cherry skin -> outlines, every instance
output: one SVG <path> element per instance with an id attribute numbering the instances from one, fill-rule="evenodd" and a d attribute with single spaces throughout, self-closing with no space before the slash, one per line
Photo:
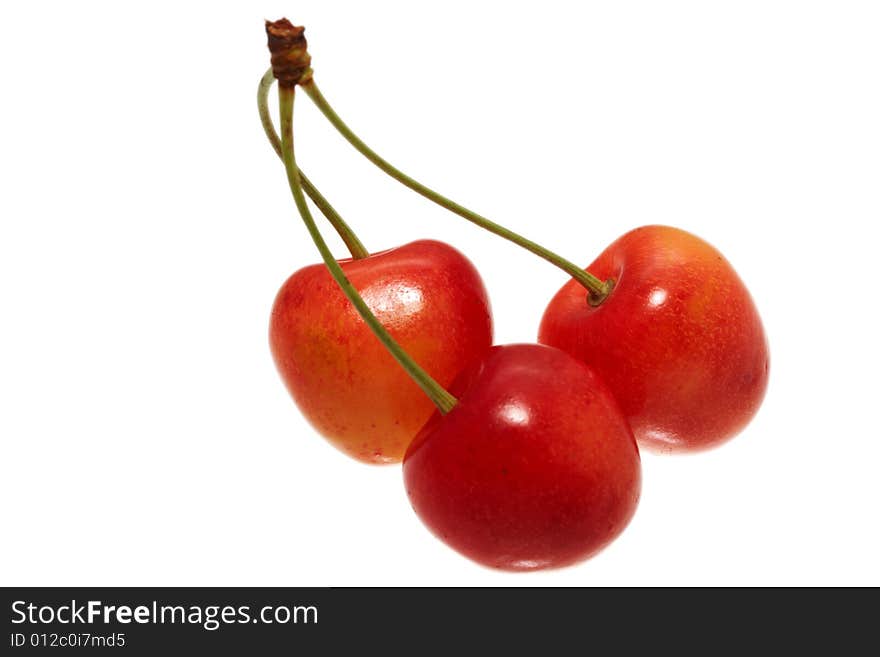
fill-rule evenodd
<path id="1" fill-rule="evenodd" d="M 355 458 L 368 463 L 400 462 L 407 447 L 434 410 L 432 402 L 382 345 L 343 294 L 322 263 L 298 270 L 284 283 L 275 300 L 270 323 L 270 346 L 277 368 L 292 397 L 311 424 L 336 447 Z M 439 241 L 421 240 L 360 259 L 340 261 L 344 272 L 382 324 L 400 344 L 440 385 L 447 385 L 468 363 L 483 356 L 492 343 L 492 320 L 487 294 L 477 270 L 463 254 Z"/>
<path id="2" fill-rule="evenodd" d="M 641 446 L 667 452 L 700 450 L 716 446 L 738 433 L 756 413 L 764 396 L 768 380 L 769 352 L 760 317 L 746 288 L 732 267 L 716 249 L 701 239 L 682 230 L 663 226 L 645 226 L 625 234 L 606 249 L 587 270 L 602 280 L 614 278 L 615 284 L 609 296 L 597 307 L 589 305 L 584 288 L 572 281 L 562 287 L 549 304 L 540 325 L 539 342 L 558 347 L 592 367 L 610 387 L 626 415 Z"/>
<path id="3" fill-rule="evenodd" d="M 458 398 L 458 404 L 445 416 L 436 413 L 411 444 L 403 461 L 405 487 L 416 514 L 436 536 L 464 555 L 486 566 L 508 570 L 526 570 L 566 566 L 591 556 L 612 541 L 627 525 L 637 506 L 641 482 L 640 456 L 633 434 L 609 390 L 589 368 L 559 350 L 536 344 L 493 347 L 484 358 L 463 372 L 450 389 Z"/>

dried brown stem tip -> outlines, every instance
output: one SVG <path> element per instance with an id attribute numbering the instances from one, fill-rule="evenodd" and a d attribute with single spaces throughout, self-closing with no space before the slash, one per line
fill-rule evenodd
<path id="1" fill-rule="evenodd" d="M 268 45 L 271 55 L 271 63 L 274 75 L 281 87 L 292 88 L 311 79 L 312 73 L 310 66 L 311 58 L 307 51 L 307 42 L 304 36 L 304 26 L 294 26 L 286 17 L 274 22 L 266 21 L 266 31 L 268 38 Z"/>

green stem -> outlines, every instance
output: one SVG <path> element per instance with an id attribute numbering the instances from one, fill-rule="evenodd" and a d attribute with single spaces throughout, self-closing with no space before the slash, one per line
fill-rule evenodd
<path id="1" fill-rule="evenodd" d="M 332 276 L 343 292 L 376 336 L 412 378 L 428 396 L 442 413 L 448 413 L 458 401 L 413 360 L 393 338 L 375 316 L 356 289 L 347 278 L 338 262 L 334 258 L 316 225 L 306 203 L 295 158 L 293 139 L 293 119 L 294 87 L 279 87 L 279 106 L 281 121 L 282 153 L 289 183 L 296 205 L 311 236 Z"/>
<path id="2" fill-rule="evenodd" d="M 340 236 L 354 259 L 360 259 L 369 256 L 369 252 L 350 227 L 327 200 L 300 170 L 299 174 L 302 186 L 305 192 L 312 200 Z M 279 157 L 283 159 L 281 140 L 275 130 L 268 107 L 268 94 L 275 79 L 271 67 L 262 78 L 258 87 L 257 102 L 262 125 L 268 140 Z"/>
<path id="3" fill-rule="evenodd" d="M 613 286 L 613 280 L 603 282 L 588 272 L 553 252 L 502 226 L 464 207 L 413 179 L 389 163 L 364 143 L 342 120 L 324 97 L 312 78 L 299 84 L 333 126 L 341 133 L 352 146 L 384 172 L 406 186 L 446 209 L 487 230 L 522 247 L 555 265 L 567 273 L 589 291 L 588 299 L 591 305 L 598 305 L 608 296 Z"/>

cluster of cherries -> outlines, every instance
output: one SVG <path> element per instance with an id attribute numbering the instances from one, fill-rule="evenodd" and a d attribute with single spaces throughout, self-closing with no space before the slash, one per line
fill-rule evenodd
<path id="1" fill-rule="evenodd" d="M 471 559 L 490 567 L 517 570 L 565 566 L 593 555 L 620 534 L 634 514 L 641 490 L 640 446 L 666 452 L 691 452 L 715 446 L 737 434 L 759 409 L 767 385 L 769 356 L 761 320 L 746 288 L 725 258 L 708 243 L 682 230 L 664 226 L 642 226 L 618 238 L 585 270 L 431 190 L 392 166 L 363 143 L 337 115 L 315 85 L 302 29 L 284 19 L 266 23 L 272 66 L 260 82 L 258 101 L 265 132 L 284 163 L 296 205 L 325 262 L 296 271 L 282 286 L 271 313 L 270 347 L 282 378 L 301 411 L 331 443 L 354 458 L 370 463 L 402 462 L 406 491 L 418 516 L 442 540 Z M 299 86 L 355 148 L 391 176 L 431 200 L 559 266 L 572 277 L 550 301 L 540 325 L 537 344 L 492 346 L 492 320 L 486 291 L 475 266 L 445 242 L 422 240 L 371 255 L 332 207 L 297 167 L 293 147 L 293 100 Z M 350 249 L 352 258 L 338 262 L 331 254 L 308 208 L 306 193 L 329 220 Z M 275 132 L 267 105 L 269 88 L 278 79 L 281 137 Z"/>

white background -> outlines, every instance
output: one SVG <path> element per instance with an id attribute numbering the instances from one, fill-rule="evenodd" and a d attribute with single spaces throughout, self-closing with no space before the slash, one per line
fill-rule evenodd
<path id="1" fill-rule="evenodd" d="M 875 2 L 350 2 L 287 1 L 258 3 L 4 3 L 0 12 L 0 181 L 0 437 L 0 583 L 8 585 L 523 585 L 880 584 L 878 365 L 877 225 L 880 217 L 880 11 Z M 274 369 L 267 345 L 267 320 L 276 289 L 293 270 L 318 259 L 293 206 L 281 166 L 263 138 L 255 107 L 256 83 L 268 64 L 262 19 L 284 16 L 307 26 L 316 78 L 342 116 L 388 159 L 439 190 L 586 265 L 614 238 L 637 225 L 667 222 L 695 232 L 722 249 L 749 285 L 764 318 L 772 353 L 771 384 L 762 411 L 741 436 L 715 452 L 689 457 L 643 456 L 644 484 L 640 509 L 622 537 L 592 561 L 560 571 L 521 575 L 486 571 L 433 539 L 409 508 L 398 467 L 370 467 L 348 460 L 316 435 L 293 406 Z M 303 167 L 374 251 L 425 236 L 449 240 L 478 263 L 494 303 L 497 343 L 534 340 L 542 308 L 566 277 L 543 262 L 441 210 L 385 177 L 353 151 L 302 96 L 297 105 L 298 154 Z"/>

